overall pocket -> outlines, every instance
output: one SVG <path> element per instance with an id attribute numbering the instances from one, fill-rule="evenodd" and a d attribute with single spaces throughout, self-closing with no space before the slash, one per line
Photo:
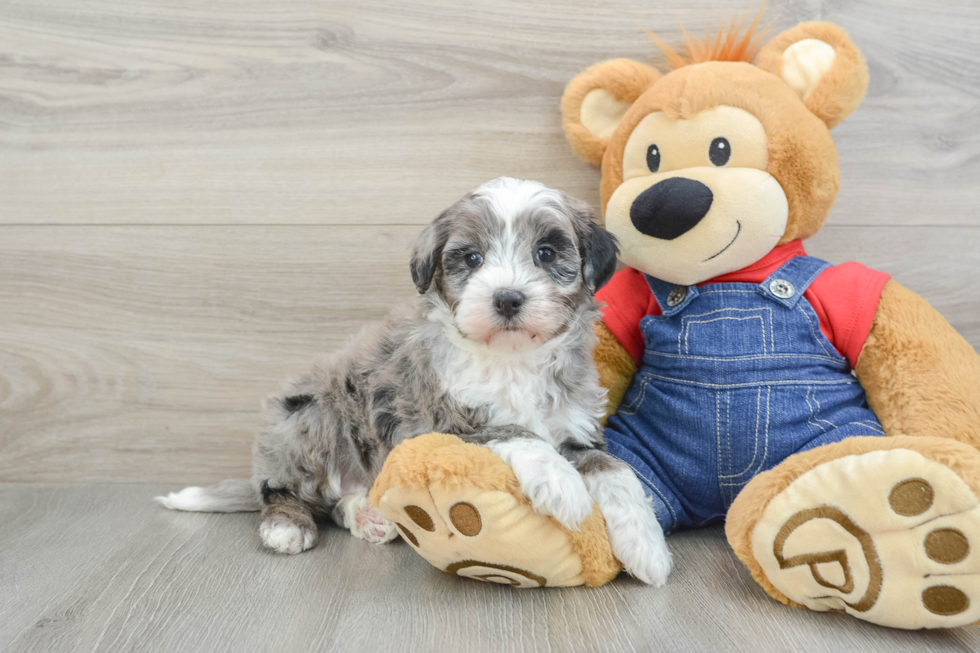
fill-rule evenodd
<path id="1" fill-rule="evenodd" d="M 770 444 L 770 427 L 772 388 L 768 386 L 755 386 L 715 392 L 715 426 L 718 462 L 718 480 L 723 500 L 729 505 L 741 490 L 754 476 L 768 468 L 767 462 L 772 456 Z"/>

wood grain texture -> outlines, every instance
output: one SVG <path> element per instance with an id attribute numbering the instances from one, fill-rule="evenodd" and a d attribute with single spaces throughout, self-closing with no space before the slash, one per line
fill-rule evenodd
<path id="1" fill-rule="evenodd" d="M 288 0 L 151 1 L 1 0 L 0 19 L 0 223 L 167 224 L 240 223 L 421 224 L 457 196 L 489 178 L 504 174 L 537 179 L 598 203 L 598 172 L 573 158 L 559 127 L 558 100 L 565 83 L 584 67 L 613 56 L 652 60 L 656 53 L 642 29 L 654 30 L 672 43 L 680 40 L 679 23 L 698 31 L 748 7 L 743 0 L 690 0 L 652 5 L 644 0 L 505 2 L 422 0 L 401 3 Z M 865 0 L 850 2 L 774 0 L 768 4 L 773 33 L 803 20 L 832 20 L 850 31 L 870 62 L 871 87 L 864 105 L 837 130 L 844 184 L 831 224 L 977 225 L 977 182 L 980 177 L 980 8 L 975 1 Z"/>
<path id="2" fill-rule="evenodd" d="M 419 227 L 267 226 L 7 226 L 0 244 L 0 455 L 0 481 L 163 481 L 202 483 L 249 475 L 250 442 L 260 425 L 259 403 L 285 376 L 302 372 L 317 354 L 333 351 L 364 323 L 381 317 L 393 303 L 408 300 L 415 292 L 408 275 L 408 246 Z M 829 227 L 811 241 L 810 252 L 839 263 L 852 258 L 894 274 L 897 280 L 928 298 L 976 348 L 980 343 L 980 287 L 966 278 L 955 278 L 950 259 L 966 270 L 980 270 L 980 230 L 968 228 L 869 228 Z"/>
<path id="3" fill-rule="evenodd" d="M 959 651 L 980 649 L 980 631 L 906 633 L 782 607 L 756 587 L 715 528 L 671 537 L 677 568 L 667 588 L 655 591 L 624 577 L 603 588 L 518 592 L 441 575 L 402 544 L 374 547 L 332 529 L 314 551 L 287 559 L 259 547 L 256 516 L 166 513 L 149 498 L 183 484 L 246 476 L 261 400 L 278 383 L 414 292 L 407 272 L 408 248 L 419 228 L 462 193 L 499 174 L 535 178 L 598 204 L 598 171 L 573 157 L 560 130 L 557 101 L 567 80 L 586 66 L 611 57 L 653 58 L 644 27 L 677 42 L 680 22 L 695 30 L 748 7 L 742 0 L 691 0 L 653 5 L 642 0 L 541 2 L 261 0 L 0 0 L 0 480 L 23 482 L 0 486 L 0 650 L 7 651 L 564 651 Z M 868 58 L 872 82 L 864 105 L 836 131 L 844 186 L 827 228 L 808 244 L 811 253 L 838 263 L 851 258 L 894 274 L 899 281 L 928 298 L 976 348 L 980 343 L 980 49 L 980 8 L 974 0 L 927 2 L 920 0 L 771 0 L 774 32 L 806 19 L 832 20 L 849 30 Z"/>
<path id="4" fill-rule="evenodd" d="M 257 536 L 257 514 L 215 515 L 168 512 L 149 500 L 167 487 L 139 485 L 62 485 L 0 484 L 0 624 L 0 650 L 20 653 L 74 651 L 206 652 L 245 651 L 443 651 L 480 652 L 591 651 L 779 652 L 790 651 L 966 651 L 980 648 L 980 628 L 940 632 L 910 632 L 874 627 L 840 615 L 814 613 L 785 607 L 766 596 L 728 549 L 720 527 L 671 537 L 677 568 L 666 587 L 657 591 L 624 576 L 601 588 L 521 590 L 452 577 L 432 568 L 405 544 L 371 545 L 330 527 L 315 549 L 293 557 L 263 550 Z"/>

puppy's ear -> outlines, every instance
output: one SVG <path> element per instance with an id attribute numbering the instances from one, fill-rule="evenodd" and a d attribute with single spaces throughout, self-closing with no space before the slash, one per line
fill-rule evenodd
<path id="1" fill-rule="evenodd" d="M 448 238 L 448 231 L 447 217 L 449 209 L 442 213 L 419 235 L 414 243 L 410 266 L 412 278 L 419 293 L 424 294 L 430 286 L 435 273 L 441 262 L 442 252 Z"/>
<path id="2" fill-rule="evenodd" d="M 805 22 L 782 33 L 761 49 L 757 57 L 758 67 L 780 77 L 798 94 L 807 108 L 831 129 L 857 108 L 864 97 L 869 79 L 867 66 L 859 50 L 842 28 L 827 22 Z"/>
<path id="3" fill-rule="evenodd" d="M 597 225 L 591 209 L 586 202 L 564 195 L 564 199 L 570 213 L 579 244 L 583 276 L 589 288 L 593 293 L 606 284 L 615 272 L 617 255 L 619 250 L 615 236 Z"/>

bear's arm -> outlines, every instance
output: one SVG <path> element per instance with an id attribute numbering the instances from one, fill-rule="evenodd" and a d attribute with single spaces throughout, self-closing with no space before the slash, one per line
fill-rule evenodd
<path id="1" fill-rule="evenodd" d="M 594 357 L 599 373 L 601 385 L 609 391 L 606 412 L 607 417 L 615 413 L 636 372 L 638 362 L 643 358 L 644 340 L 639 321 L 645 316 L 660 313 L 659 307 L 642 273 L 632 268 L 626 268 L 615 273 L 610 281 L 596 293 L 596 298 L 602 307 L 602 321 L 598 322 L 595 329 L 598 341 L 594 351 Z"/>
<path id="2" fill-rule="evenodd" d="M 597 321 L 595 330 L 598 340 L 594 350 L 594 358 L 599 374 L 600 384 L 607 389 L 608 395 L 606 411 L 606 417 L 615 413 L 636 371 L 636 365 L 633 358 L 612 333 L 603 321 Z"/>
<path id="3" fill-rule="evenodd" d="M 867 394 L 869 405 L 876 414 L 888 435 L 903 434 L 907 435 L 948 437 L 980 447 L 980 357 L 967 341 L 924 299 L 893 281 L 888 281 L 883 290 L 873 322 L 857 363 L 856 374 Z"/>

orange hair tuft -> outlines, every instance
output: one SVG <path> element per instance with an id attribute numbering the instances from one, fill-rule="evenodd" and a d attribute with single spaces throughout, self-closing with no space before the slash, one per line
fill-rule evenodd
<path id="1" fill-rule="evenodd" d="M 759 10 L 754 19 L 743 32 L 743 28 L 746 18 L 732 20 L 727 29 L 722 24 L 715 35 L 707 31 L 703 40 L 694 36 L 681 26 L 685 41 L 685 54 L 681 54 L 667 44 L 654 33 L 647 31 L 648 36 L 663 53 L 671 67 L 675 69 L 688 65 L 712 61 L 739 62 L 752 63 L 762 46 L 762 41 L 768 30 L 768 24 L 760 29 L 759 23 L 766 8 L 764 4 Z"/>

